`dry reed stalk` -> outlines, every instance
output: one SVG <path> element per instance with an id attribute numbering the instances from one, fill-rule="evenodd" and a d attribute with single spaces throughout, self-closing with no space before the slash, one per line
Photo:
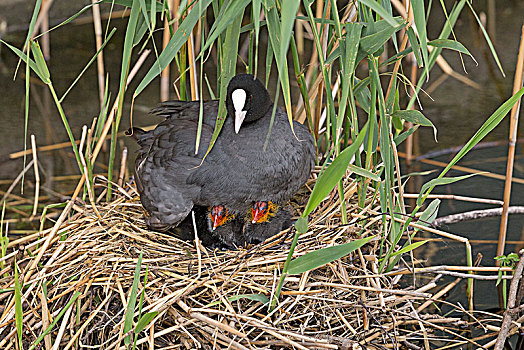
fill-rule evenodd
<path id="1" fill-rule="evenodd" d="M 498 205 L 502 205 L 504 201 L 481 198 L 471 197 L 456 195 L 431 194 L 427 196 L 427 199 L 443 199 L 463 201 L 477 203 L 489 204 Z M 418 198 L 421 194 L 413 193 L 405 193 L 404 196 L 406 198 Z"/>
<path id="2" fill-rule="evenodd" d="M 32 213 L 31 218 L 32 218 L 37 215 L 39 197 L 40 187 L 40 178 L 38 166 L 38 161 L 36 149 L 36 142 L 34 134 L 32 134 L 31 137 L 31 144 L 32 148 L 33 160 L 35 179 L 35 185 L 34 204 Z"/>
<path id="3" fill-rule="evenodd" d="M 66 148 L 71 146 L 71 142 L 62 142 L 60 143 L 43 146 L 37 148 L 37 151 L 43 152 L 44 151 L 50 151 L 58 149 Z M 20 151 L 12 153 L 9 156 L 10 159 L 16 159 L 24 156 L 24 154 L 28 155 L 32 152 L 31 150 L 27 150 L 25 151 Z M 77 145 L 80 143 L 80 140 L 74 140 Z"/>
<path id="4" fill-rule="evenodd" d="M 118 179 L 118 186 L 121 187 L 122 187 L 123 183 L 125 178 L 126 172 L 127 159 L 128 151 L 127 147 L 124 146 L 122 151 L 121 164 Z"/>
<path id="5" fill-rule="evenodd" d="M 309 103 L 312 107 L 319 91 L 323 91 L 317 87 L 323 82 L 322 75 L 318 75 L 313 83 L 307 84 L 309 87 L 308 93 L 309 99 Z M 307 116 L 306 115 L 305 105 L 301 98 L 297 104 L 295 116 L 297 117 L 294 119 L 303 124 L 304 124 Z M 314 121 L 312 125 L 315 125 Z"/>
<path id="6" fill-rule="evenodd" d="M 6 201 L 8 197 L 27 171 L 33 166 L 34 160 L 33 158 L 19 174 L 12 183 L 8 189 L 4 194 L 0 203 L 2 203 Z"/>
<path id="7" fill-rule="evenodd" d="M 409 225 L 414 228 L 419 229 L 447 238 L 463 243 L 467 243 L 468 239 L 457 235 L 440 230 L 425 226 L 418 224 L 414 222 L 410 222 Z M 394 217 L 393 219 L 398 222 L 405 224 L 407 220 L 400 218 Z M 373 215 L 383 215 L 375 210 L 370 210 L 370 213 L 373 213 Z M 366 218 L 366 216 L 361 214 L 356 214 L 355 217 L 360 218 Z M 386 216 L 391 219 L 392 217 L 388 214 Z"/>
<path id="8" fill-rule="evenodd" d="M 471 211 L 448 215 L 434 220 L 433 225 L 440 226 L 452 223 L 465 221 L 476 220 L 483 218 L 497 216 L 501 216 L 503 213 L 503 208 L 494 208 L 490 209 L 476 210 Z M 524 206 L 512 206 L 507 209 L 506 214 L 524 214 Z M 500 244 L 500 238 L 498 242 Z"/>
<path id="9" fill-rule="evenodd" d="M 467 167 L 455 165 L 450 168 L 452 169 L 472 174 L 476 174 L 478 176 L 482 176 L 501 180 L 505 180 L 506 176 L 489 172 L 479 170 Z M 419 159 L 418 161 L 422 163 L 433 165 L 444 168 L 449 164 L 442 162 L 429 159 Z M 521 184 L 524 184 L 524 179 L 517 178 L 513 177 L 510 181 Z M 398 152 L 399 156 L 405 158 L 408 156 L 402 152 Z"/>
<path id="10" fill-rule="evenodd" d="M 414 87 L 416 83 L 417 75 L 417 65 L 416 60 L 414 54 L 411 54 L 411 70 L 410 79 L 411 83 L 410 85 L 412 94 L 417 94 Z M 410 134 L 406 140 L 406 164 L 410 167 L 413 155 L 413 134 Z M 413 122 L 406 122 L 406 129 L 410 130 L 409 129 L 413 127 Z M 414 103 L 412 109 L 417 108 Z"/>
<path id="11" fill-rule="evenodd" d="M 461 74 L 454 71 L 444 58 L 440 55 L 439 55 L 436 60 L 437 65 L 442 69 L 444 73 L 469 86 L 475 89 L 479 90 L 483 89 L 481 85 L 468 78 Z M 428 46 L 428 51 L 431 53 L 434 48 L 432 46 Z"/>
<path id="12" fill-rule="evenodd" d="M 389 135 L 395 163 L 395 171 L 397 179 L 398 185 L 398 195 L 401 213 L 405 214 L 406 212 L 405 208 L 404 195 L 404 187 L 402 183 L 401 169 L 399 160 L 398 151 L 395 143 L 393 138 L 393 134 L 391 131 Z"/>
<path id="13" fill-rule="evenodd" d="M 53 2 L 53 0 L 46 0 L 42 2 L 41 8 L 39 14 L 35 23 L 33 34 L 30 36 L 33 37 L 35 33 L 39 32 L 37 31 L 44 32 L 43 28 L 42 27 L 44 22 L 49 20 L 48 19 L 48 12 Z"/>
<path id="14" fill-rule="evenodd" d="M 318 57 L 318 51 L 314 48 L 308 65 L 308 69 L 305 75 L 306 86 L 310 85 L 312 77 L 314 73 L 319 73 L 318 64 L 319 64 Z M 322 18 L 324 4 L 324 0 L 320 0 L 316 2 L 315 17 L 318 18 Z M 321 34 L 321 23 L 317 23 L 317 32 Z M 310 33 L 312 38 L 313 36 L 311 28 L 309 28 Z M 310 25 L 308 21 L 308 27 Z"/>
<path id="15" fill-rule="evenodd" d="M 475 164 L 479 164 L 494 163 L 503 161 L 507 161 L 507 156 L 501 156 L 497 157 L 493 157 L 482 159 L 474 159 L 467 161 L 461 162 L 466 165 Z M 524 158 L 524 155 L 515 155 L 515 160 Z M 521 141 L 517 140 L 517 144 Z"/>
<path id="16" fill-rule="evenodd" d="M 498 334 L 495 345 L 495 350 L 502 350 L 504 347 L 505 341 L 508 336 L 513 317 L 517 314 L 518 316 L 518 307 L 517 303 L 521 303 L 522 292 L 523 288 L 521 284 L 524 271 L 524 250 L 519 251 L 520 259 L 514 272 L 513 278 L 511 282 L 508 301 L 506 310 L 504 313 L 504 317 L 499 334 Z M 520 295 L 517 298 L 517 292 Z"/>
<path id="17" fill-rule="evenodd" d="M 295 36 L 297 48 L 298 55 L 300 59 L 304 57 L 304 25 L 302 21 L 297 20 L 296 22 L 295 20 Z M 299 7 L 299 9 L 298 16 L 302 16 L 304 15 L 301 10 Z"/>
<path id="18" fill-rule="evenodd" d="M 62 176 L 54 176 L 48 177 L 54 182 L 71 181 L 80 179 L 81 175 L 64 175 Z M 0 185 L 12 184 L 13 180 L 14 179 L 3 179 L 1 180 L 0 181 Z M 41 196 L 41 198 L 46 199 L 50 198 L 47 196 Z M 23 202 L 27 202 L 27 199 L 24 199 Z M 13 198 L 15 198 L 15 195 L 12 195 Z"/>
<path id="19" fill-rule="evenodd" d="M 434 300 L 435 299 L 439 299 L 442 295 L 443 296 L 456 286 L 458 283 L 462 281 L 462 278 L 457 278 L 452 282 L 447 285 L 439 291 L 433 295 Z M 433 300 L 428 300 L 418 307 L 417 310 L 419 313 L 434 303 Z"/>
<path id="20" fill-rule="evenodd" d="M 315 82 L 311 83 L 312 75 L 315 71 L 314 67 L 318 67 L 318 52 L 313 48 L 313 53 L 309 64 L 305 79 L 308 90 L 309 102 L 311 106 L 318 92 L 317 87 L 320 82 L 323 78 L 321 74 L 318 74 Z M 303 45 L 304 33 L 304 29 L 309 29 L 308 34 L 309 38 L 314 37 L 307 21 L 302 22 L 296 21 L 297 35 L 296 34 L 297 43 L 297 50 L 299 54 L 299 58 L 303 56 L 303 48 L 301 52 L 299 45 Z M 301 123 L 305 123 L 306 115 L 304 101 L 301 94 L 295 108 L 295 119 Z M 345 11 L 341 19 L 341 23 L 347 22 L 355 20 L 356 12 L 355 5 L 352 3 L 346 6 Z M 339 45 L 338 41 L 334 41 L 332 51 L 336 49 Z M 345 28 L 342 29 L 342 34 L 345 34 Z M 316 28 L 320 28 L 320 24 L 318 24 Z M 322 9 L 320 9 L 320 14 L 322 13 Z M 317 6 L 317 14 L 319 10 Z M 298 15 L 301 15 L 300 11 Z M 320 32 L 319 29 L 316 30 Z"/>
<path id="21" fill-rule="evenodd" d="M 518 100 L 511 110 L 510 119 L 509 144 L 504 192 L 504 201 L 501 218 L 499 233 L 499 240 L 497 250 L 497 256 L 504 255 L 508 216 L 508 210 L 510 202 L 514 163 L 515 151 L 517 136 L 519 112 L 521 99 Z M 520 46 L 518 55 L 513 88 L 513 95 L 523 87 L 524 71 L 524 24 L 522 28 Z"/>
<path id="22" fill-rule="evenodd" d="M 102 35 L 103 34 L 102 27 L 100 12 L 100 6 L 97 0 L 92 0 L 92 8 L 94 29 L 95 33 L 96 47 L 97 53 L 101 47 L 103 42 Z M 100 107 L 101 112 L 104 107 L 104 103 L 105 81 L 104 64 L 103 55 L 103 51 L 100 51 L 97 57 L 97 72 L 99 93 Z"/>
<path id="23" fill-rule="evenodd" d="M 394 79 L 398 73 L 402 60 L 400 59 L 395 62 L 395 63 L 389 83 L 388 88 L 386 94 L 386 99 L 385 97 L 386 101 L 391 91 L 393 85 Z M 399 50 L 402 51 L 406 48 L 408 40 L 408 37 L 406 33 L 403 37 Z M 409 9 L 409 13 L 408 17 L 411 18 L 412 14 L 411 16 L 412 10 L 410 5 Z"/>
<path id="24" fill-rule="evenodd" d="M 496 245 L 498 241 L 496 240 L 489 240 L 469 239 L 470 243 L 475 245 L 488 244 Z M 505 242 L 508 244 L 520 246 L 518 245 L 524 245 L 524 239 L 520 239 L 522 240 L 509 240 Z M 451 241 L 451 240 L 440 238 L 434 238 L 430 240 L 432 241 L 439 242 L 447 242 Z M 420 237 L 416 237 L 412 239 L 416 241 L 427 240 L 424 238 Z"/>
<path id="25" fill-rule="evenodd" d="M 199 91 L 197 78 L 196 67 L 195 51 L 193 47 L 194 36 L 192 32 L 187 43 L 188 45 L 188 49 L 189 67 L 188 67 L 190 75 L 190 80 L 191 100 L 199 100 L 198 91 Z"/>
<path id="26" fill-rule="evenodd" d="M 323 89 L 324 82 L 322 79 L 320 74 L 319 77 L 320 79 L 317 88 L 317 90 L 315 106 L 315 111 L 313 120 L 314 130 L 314 135 L 315 139 L 318 139 L 321 125 L 320 126 L 321 120 L 322 107 Z"/>
<path id="27" fill-rule="evenodd" d="M 170 80 L 170 65 L 168 64 L 161 73 L 160 88 L 160 100 L 165 101 L 169 100 Z M 164 50 L 168 44 L 171 37 L 170 30 L 170 24 L 168 18 L 165 14 L 164 23 L 162 49 Z M 174 14 L 178 9 L 178 3 L 175 7 L 174 0 L 168 0 L 167 2 L 168 10 L 170 15 L 172 19 Z M 176 24 L 176 20 L 174 24 Z M 176 30 L 176 28 L 173 29 Z"/>
<path id="28" fill-rule="evenodd" d="M 430 95 L 445 81 L 446 81 L 449 76 L 450 75 L 445 74 L 441 74 L 440 76 L 431 83 L 428 86 L 425 90 L 428 95 Z"/>
<path id="29" fill-rule="evenodd" d="M 86 177 L 88 173 L 88 170 L 86 161 L 83 152 L 83 146 L 84 146 L 87 134 L 87 127 L 85 124 L 82 128 L 82 133 L 81 140 L 79 148 L 79 154 L 83 170 L 84 177 Z M 94 201 L 94 189 L 93 189 L 90 181 L 85 181 L 88 193 L 88 198 L 93 208 L 93 209 L 100 220 L 102 220 L 102 218 L 98 210 Z"/>
<path id="30" fill-rule="evenodd" d="M 54 237 L 57 233 L 60 227 L 64 222 L 72 207 L 76 198 L 80 192 L 86 179 L 86 174 L 84 173 L 79 182 L 70 200 L 65 208 L 60 215 L 45 241 L 38 254 L 32 263 L 27 274 L 26 273 L 23 280 L 26 284 L 32 274 Z M 94 151 L 93 152 L 92 163 L 94 163 L 102 147 L 102 145 L 111 127 L 116 111 L 118 98 L 117 97 L 115 104 L 111 110 Z M 146 50 L 142 54 L 129 74 L 127 79 L 126 88 L 132 80 L 150 52 L 150 50 Z M 0 318 L 0 322 L 6 318 L 8 313 L 11 309 L 14 316 L 14 298 L 13 298 Z M 31 165 L 31 161 L 26 168 L 27 169 Z"/>
<path id="31" fill-rule="evenodd" d="M 61 142 L 57 143 L 39 147 L 38 146 L 37 151 L 42 152 L 47 152 L 60 149 L 67 148 L 71 146 L 71 142 Z M 23 157 L 25 153 L 27 155 L 31 154 L 32 150 L 28 150 L 24 151 L 18 151 L 10 154 L 8 159 L 17 159 Z M 73 179 L 78 178 L 78 175 L 64 175 L 60 176 L 54 176 L 53 179 L 57 179 L 57 181 L 61 181 L 60 179 L 66 180 L 69 179 Z M 152 125 L 141 127 L 142 130 L 148 131 L 152 130 L 157 126 L 156 125 Z M 12 180 L 0 180 L 0 184 L 8 183 L 12 183 Z M 122 131 L 116 134 L 120 137 L 126 135 L 126 131 Z M 80 145 L 80 139 L 75 140 L 75 144 Z M 91 130 L 94 130 L 92 124 Z"/>
<path id="32" fill-rule="evenodd" d="M 45 13 L 42 13 L 43 18 L 42 19 L 42 24 L 40 30 L 40 32 L 44 33 L 42 36 L 42 50 L 44 57 L 46 61 L 50 59 L 50 40 L 48 31 L 49 29 L 49 15 L 47 10 Z M 42 2 L 42 6 L 45 7 L 45 4 L 50 0 L 43 0 Z"/>
<path id="33" fill-rule="evenodd" d="M 85 206 L 57 228 L 53 227 L 22 241 L 26 248 L 11 246 L 6 265 L 10 265 L 16 255 L 23 257 L 18 261 L 26 278 L 31 272 L 34 276 L 25 282 L 24 297 L 29 302 L 24 308 L 24 341 L 31 342 L 45 329 L 42 309 L 61 310 L 76 290 L 80 291 L 78 314 L 73 306 L 54 331 L 57 348 L 71 349 L 78 340 L 84 345 L 115 349 L 122 349 L 124 315 L 139 254 L 143 253 L 141 276 L 138 292 L 144 291 L 143 313 L 154 311 L 161 312 L 137 339 L 138 346 L 163 348 L 182 343 L 189 348 L 214 344 L 235 349 L 261 349 L 266 347 L 316 349 L 359 348 L 397 347 L 413 332 L 427 332 L 426 340 L 432 345 L 430 337 L 433 332 L 441 332 L 442 338 L 474 343 L 452 330 L 458 324 L 466 323 L 455 317 L 437 317 L 410 311 L 429 301 L 446 302 L 428 291 L 438 286 L 436 278 L 415 290 L 399 288 L 400 275 L 377 273 L 378 245 L 372 243 L 336 261 L 300 275 L 287 277 L 278 306 L 270 315 L 264 303 L 238 296 L 254 294 L 268 297 L 272 295 L 291 242 L 291 234 L 281 233 L 258 245 L 234 251 L 213 251 L 192 242 L 184 242 L 172 235 L 153 232 L 146 229 L 142 210 L 131 188 L 127 186 L 115 194 L 115 201 L 97 205 L 103 220 L 99 220 L 92 207 Z M 309 252 L 349 241 L 361 230 L 363 238 L 383 229 L 380 219 L 367 228 L 341 225 L 337 191 L 330 195 L 312 215 L 310 230 L 302 236 L 297 246 L 295 258 Z M 359 208 L 354 194 L 355 182 L 349 178 L 344 178 L 344 193 L 348 195 L 348 214 L 353 217 L 374 215 L 373 190 L 368 191 L 367 208 Z M 0 320 L 0 337 L 4 336 L 3 345 L 14 344 L 16 329 L 13 318 Z M 13 285 L 13 272 L 8 270 L 9 277 L 0 276 L 0 289 Z M 439 269 L 446 271 L 486 270 L 459 266 Z M 47 282 L 48 298 L 43 302 L 40 287 Z M 107 180 L 97 176 L 94 188 L 100 189 Z M 38 246 L 39 250 L 30 255 L 21 252 Z M 472 327 L 491 323 L 480 318 Z M 148 271 L 147 285 L 142 284 L 146 266 Z M 303 203 L 304 190 L 296 199 L 297 203 Z M 461 307 L 447 304 L 461 313 L 466 312 Z M 56 229 L 64 233 L 61 240 L 56 233 Z M 42 243 L 55 236 L 47 247 Z M 50 318 L 55 318 L 57 314 L 54 310 Z"/>
<path id="34" fill-rule="evenodd" d="M 327 123 L 328 107 L 327 105 L 323 108 L 319 123 L 319 133 L 323 133 L 326 132 L 327 128 Z M 335 100 L 335 98 L 339 90 L 340 86 L 340 74 L 335 81 L 334 85 L 332 86 L 331 87 L 331 95 L 333 100 Z M 338 134 L 336 135 L 332 135 L 332 136 L 335 140 L 335 137 L 339 138 L 342 133 L 342 129 L 337 129 Z M 322 127 L 325 123 L 326 127 Z M 338 151 L 337 154 L 338 156 Z"/>

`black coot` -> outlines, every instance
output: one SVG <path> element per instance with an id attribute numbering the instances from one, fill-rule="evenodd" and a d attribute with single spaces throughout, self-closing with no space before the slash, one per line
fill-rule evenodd
<path id="1" fill-rule="evenodd" d="M 201 165 L 201 161 L 208 147 L 214 128 L 218 110 L 218 101 L 204 101 L 203 106 L 203 122 L 199 152 L 195 154 L 195 140 L 198 123 L 200 102 L 169 101 L 152 110 L 154 114 L 165 117 L 165 121 L 149 132 L 134 129 L 136 139 L 141 146 L 135 164 L 135 177 L 142 204 L 147 212 L 147 225 L 152 229 L 163 231 L 175 226 L 185 219 L 194 205 L 208 206 L 223 205 L 239 217 L 244 217 L 255 201 L 270 201 L 277 204 L 286 202 L 306 181 L 314 165 L 316 151 L 312 136 L 302 124 L 294 122 L 295 137 L 290 127 L 286 114 L 281 108 L 277 109 L 268 145 L 264 150 L 264 144 L 271 120 L 272 102 L 266 89 L 259 80 L 248 74 L 241 74 L 232 78 L 228 86 L 226 105 L 228 116 L 213 148 Z"/>

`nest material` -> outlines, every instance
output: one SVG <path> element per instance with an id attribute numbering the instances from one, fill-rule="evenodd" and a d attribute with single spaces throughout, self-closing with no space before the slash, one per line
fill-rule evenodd
<path id="1" fill-rule="evenodd" d="M 51 340 L 58 343 L 60 349 L 79 348 L 119 349 L 124 347 L 123 325 L 138 257 L 143 254 L 138 296 L 144 291 L 142 313 L 157 311 L 157 315 L 137 337 L 137 348 L 153 348 L 309 349 L 397 348 L 401 343 L 413 347 L 423 346 L 422 333 L 426 339 L 435 331 L 461 340 L 466 339 L 452 331 L 443 330 L 442 324 L 457 326 L 466 324 L 458 318 L 445 318 L 418 313 L 416 308 L 430 298 L 427 287 L 400 289 L 397 283 L 400 278 L 378 273 L 377 253 L 378 239 L 343 258 L 301 275 L 287 276 L 277 307 L 270 313 L 267 301 L 273 297 L 293 236 L 292 228 L 284 231 L 261 244 L 236 251 L 212 251 L 192 241 L 182 241 L 170 235 L 147 231 L 140 202 L 121 189 L 121 197 L 109 204 L 97 206 L 101 221 L 90 206 L 76 207 L 77 213 L 65 222 L 44 253 L 42 260 L 23 288 L 24 331 L 23 336 L 24 349 L 32 344 L 65 307 L 76 291 L 81 293 L 73 307 L 68 308 L 51 332 L 52 337 L 41 341 L 37 348 L 50 348 Z M 341 226 L 336 193 L 321 204 L 310 222 L 310 231 L 300 237 L 294 258 L 315 250 L 374 234 L 381 222 L 369 220 L 365 228 L 354 225 Z M 6 267 L 1 275 L 0 288 L 5 289 L 14 287 L 14 257 L 16 253 L 22 281 L 46 237 L 35 237 L 18 246 L 6 258 Z M 14 307 L 6 308 L 15 302 L 11 290 L 0 295 L 0 311 L 3 315 L 0 325 L 0 349 L 14 348 L 16 337 Z M 349 216 L 363 213 L 355 203 L 350 204 L 357 185 L 349 179 L 345 185 Z M 138 320 L 139 304 L 137 300 L 134 321 Z M 147 282 L 143 287 L 146 270 Z"/>

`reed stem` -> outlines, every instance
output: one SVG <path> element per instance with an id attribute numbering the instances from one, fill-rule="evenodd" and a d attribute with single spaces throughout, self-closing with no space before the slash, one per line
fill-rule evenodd
<path id="1" fill-rule="evenodd" d="M 504 202 L 500 225 L 497 252 L 497 256 L 504 255 L 507 228 L 508 214 L 508 210 L 510 203 L 511 192 L 513 173 L 515 154 L 515 149 L 517 140 L 518 120 L 521 99 L 519 99 L 511 110 L 510 119 L 509 144 L 504 193 Z M 524 69 L 524 24 L 522 28 L 521 38 L 514 81 L 513 94 L 515 94 L 523 87 Z M 496 264 L 499 264 L 498 259 Z"/>

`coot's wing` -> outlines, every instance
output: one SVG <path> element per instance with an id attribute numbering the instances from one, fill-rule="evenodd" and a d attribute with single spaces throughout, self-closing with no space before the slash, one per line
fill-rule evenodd
<path id="1" fill-rule="evenodd" d="M 223 133 L 215 145 L 214 152 L 210 153 L 204 162 L 214 166 L 198 168 L 187 180 L 201 187 L 201 195 L 214 204 L 224 204 L 237 213 L 246 211 L 254 201 L 269 200 L 279 203 L 287 201 L 305 183 L 313 167 L 316 153 L 312 136 L 303 125 L 296 122 L 294 126 L 297 137 L 293 135 L 285 114 L 280 108 L 277 113 L 267 148 L 263 148 L 269 125 L 270 118 L 264 118 L 264 123 L 251 124 L 243 125 L 238 134 Z M 231 123 L 226 120 L 225 128 L 232 128 Z"/>
<path id="2" fill-rule="evenodd" d="M 190 173 L 200 164 L 202 156 L 208 146 L 214 127 L 205 122 L 216 118 L 216 102 L 205 102 L 204 107 L 204 122 L 202 126 L 201 142 L 199 154 L 194 154 L 196 133 L 198 125 L 198 116 L 199 104 L 194 102 L 170 101 L 153 110 L 153 113 L 166 117 L 165 121 L 161 123 L 153 130 L 138 136 L 138 141 L 141 146 L 135 164 L 135 176 L 142 204 L 148 213 L 147 223 L 150 228 L 157 230 L 166 230 L 176 225 L 186 217 L 193 206 L 195 199 L 199 198 L 200 188 L 193 184 L 188 184 L 186 180 Z"/>
<path id="3" fill-rule="evenodd" d="M 274 202 L 282 204 L 290 199 L 308 179 L 315 165 L 316 153 L 316 149 L 313 138 L 306 127 L 298 122 L 294 122 L 294 128 L 295 136 L 292 132 L 286 114 L 280 109 L 279 118 L 275 120 L 275 124 L 270 139 L 270 145 L 263 154 L 267 170 L 264 181 L 258 181 L 254 183 L 253 191 L 260 193 L 268 192 L 268 197 L 264 199 L 261 195 L 258 200 L 270 200 Z"/>

